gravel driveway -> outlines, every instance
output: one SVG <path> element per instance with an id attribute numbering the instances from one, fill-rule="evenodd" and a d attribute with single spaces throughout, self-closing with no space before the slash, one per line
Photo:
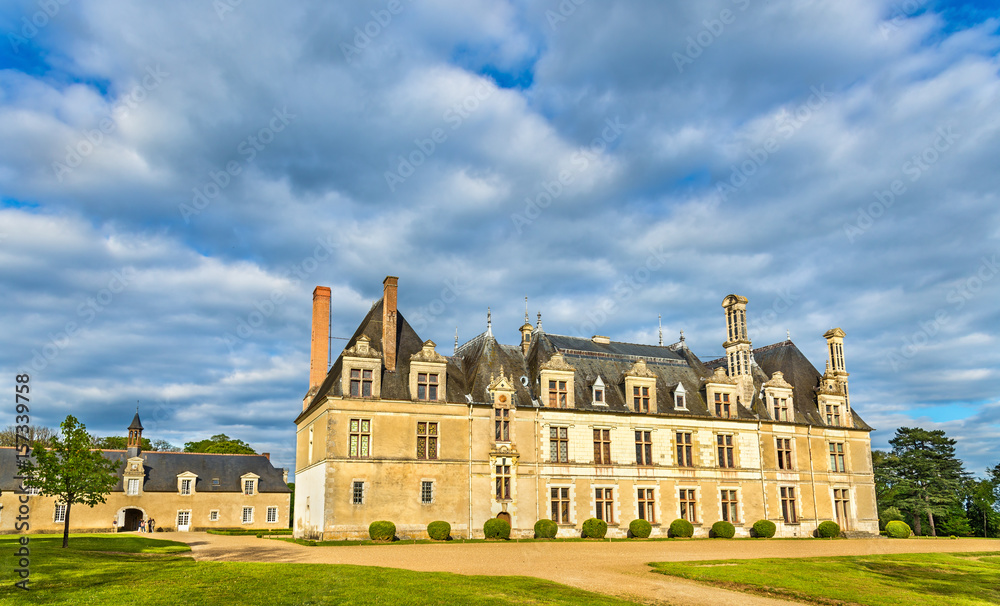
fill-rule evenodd
<path id="1" fill-rule="evenodd" d="M 169 534 L 163 537 L 188 543 L 196 560 L 225 561 L 347 564 L 399 568 L 417 571 L 438 571 L 472 575 L 510 575 L 531 576 L 649 604 L 714 605 L 720 604 L 775 605 L 787 606 L 792 603 L 724 590 L 650 572 L 647 562 L 671 561 L 860 555 L 891 553 L 1000 551 L 1000 540 L 970 539 L 859 539 L 827 541 L 815 539 L 776 540 L 688 540 L 636 542 L 541 542 L 459 543 L 380 546 L 308 547 L 281 541 L 258 539 L 252 536 L 225 536 L 193 532 Z"/>

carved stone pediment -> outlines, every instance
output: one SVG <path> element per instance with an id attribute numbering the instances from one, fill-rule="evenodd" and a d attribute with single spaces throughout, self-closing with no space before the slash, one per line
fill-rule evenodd
<path id="1" fill-rule="evenodd" d="M 647 364 L 644 360 L 640 359 L 635 362 L 629 370 L 624 373 L 623 378 L 627 377 L 655 378 L 656 375 L 648 369 Z"/>
<path id="2" fill-rule="evenodd" d="M 724 368 L 720 366 L 716 368 L 712 376 L 703 379 L 703 383 L 708 384 L 720 384 L 735 385 L 737 382 L 732 378 L 727 375 Z"/>
<path id="3" fill-rule="evenodd" d="M 344 350 L 343 354 L 345 357 L 364 358 L 371 358 L 380 359 L 382 354 L 372 347 L 370 338 L 365 335 L 361 335 L 352 346 Z"/>
<path id="4" fill-rule="evenodd" d="M 575 368 L 567 363 L 563 354 L 559 352 L 557 352 L 546 362 L 541 365 L 541 370 L 570 371 L 575 371 Z"/>
<path id="5" fill-rule="evenodd" d="M 447 360 L 443 355 L 437 353 L 435 349 L 436 345 L 431 339 L 424 342 L 421 350 L 411 356 L 410 361 L 446 364 Z"/>
<path id="6" fill-rule="evenodd" d="M 792 385 L 785 380 L 781 371 L 776 371 L 770 380 L 764 384 L 764 387 L 771 387 L 785 389 L 793 389 Z"/>

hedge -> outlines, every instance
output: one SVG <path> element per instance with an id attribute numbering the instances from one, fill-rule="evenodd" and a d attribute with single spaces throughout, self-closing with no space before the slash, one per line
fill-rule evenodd
<path id="1" fill-rule="evenodd" d="M 816 531 L 819 538 L 834 538 L 840 535 L 840 528 L 837 523 L 830 521 L 824 521 L 819 524 Z"/>
<path id="2" fill-rule="evenodd" d="M 669 537 L 678 537 L 689 538 L 693 536 L 694 528 L 692 523 L 686 520 L 680 519 L 676 519 L 670 524 L 669 531 Z"/>
<path id="3" fill-rule="evenodd" d="M 427 533 L 432 540 L 443 541 L 449 539 L 451 527 L 449 522 L 443 521 L 434 521 L 427 525 Z"/>
<path id="4" fill-rule="evenodd" d="M 752 536 L 759 538 L 771 538 L 775 535 L 776 529 L 776 525 L 772 522 L 768 520 L 759 520 L 752 525 Z"/>
<path id="5" fill-rule="evenodd" d="M 493 518 L 486 521 L 484 525 L 484 534 L 487 539 L 502 539 L 506 540 L 510 538 L 511 527 L 509 523 L 504 520 L 497 518 Z"/>
<path id="6" fill-rule="evenodd" d="M 894 520 L 886 523 L 886 533 L 891 538 L 907 538 L 911 536 L 912 532 L 909 526 L 904 521 Z"/>
<path id="7" fill-rule="evenodd" d="M 734 525 L 726 521 L 719 521 L 714 523 L 711 529 L 711 534 L 713 538 L 725 538 L 727 539 L 735 537 L 735 529 Z"/>
<path id="8" fill-rule="evenodd" d="M 381 520 L 372 522 L 369 527 L 369 536 L 374 541 L 382 541 L 391 542 L 395 536 L 396 527 L 393 522 Z"/>
<path id="9" fill-rule="evenodd" d="M 552 539 L 556 537 L 558 530 L 558 525 L 552 519 L 541 519 L 536 522 L 534 526 L 534 532 L 535 538 Z"/>
<path id="10" fill-rule="evenodd" d="M 583 523 L 582 528 L 583 538 L 591 538 L 600 539 L 604 538 L 607 532 L 607 523 L 604 521 L 597 518 L 590 518 Z"/>
<path id="11" fill-rule="evenodd" d="M 629 531 L 631 536 L 635 538 L 647 538 L 651 535 L 652 527 L 648 521 L 642 519 L 635 519 L 629 525 Z"/>

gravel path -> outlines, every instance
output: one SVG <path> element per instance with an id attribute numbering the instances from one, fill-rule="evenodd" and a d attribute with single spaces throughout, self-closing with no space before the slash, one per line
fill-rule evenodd
<path id="1" fill-rule="evenodd" d="M 421 571 L 439 571 L 470 575 L 509 575 L 532 576 L 648 604 L 707 605 L 727 604 L 788 606 L 791 602 L 766 598 L 725 590 L 650 572 L 648 562 L 881 554 L 890 553 L 1000 551 L 1000 540 L 966 539 L 912 539 L 908 540 L 864 539 L 825 541 L 810 539 L 761 541 L 692 540 L 688 541 L 562 543 L 556 542 L 391 545 L 386 546 L 306 547 L 286 542 L 192 532 L 171 534 L 164 537 L 189 543 L 195 560 L 347 564 L 390 567 Z"/>

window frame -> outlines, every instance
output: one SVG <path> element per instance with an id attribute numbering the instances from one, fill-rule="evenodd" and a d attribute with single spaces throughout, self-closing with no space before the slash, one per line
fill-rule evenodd
<path id="1" fill-rule="evenodd" d="M 603 466 L 612 465 L 611 452 L 611 430 L 608 428 L 593 428 L 594 436 L 594 464 Z"/>
<path id="2" fill-rule="evenodd" d="M 419 460 L 437 460 L 439 455 L 439 422 L 435 421 L 417 421 L 417 443 L 416 458 Z"/>
<path id="3" fill-rule="evenodd" d="M 210 510 L 209 515 L 209 521 L 211 522 L 215 522 L 219 521 L 219 516 L 220 512 L 216 509 L 217 510 Z"/>
<path id="4" fill-rule="evenodd" d="M 192 494 L 192 490 L 193 480 L 189 478 L 180 478 L 179 494 L 182 495 L 188 496 Z M 129 479 L 130 483 L 134 480 L 133 479 Z"/>
<path id="5" fill-rule="evenodd" d="M 254 506 L 243 506 L 241 516 L 241 524 L 253 524 L 255 515 Z M 249 510 L 249 520 L 247 514 L 247 513 Z"/>
<path id="6" fill-rule="evenodd" d="M 507 443 L 511 442 L 510 433 L 510 408 L 506 407 L 496 406 L 494 409 L 495 433 L 495 442 L 500 443 Z"/>
<path id="7" fill-rule="evenodd" d="M 54 504 L 53 521 L 55 523 L 65 523 L 66 514 L 67 508 L 66 503 L 61 502 L 57 502 Z"/>
<path id="8" fill-rule="evenodd" d="M 776 455 L 776 464 L 778 469 L 782 471 L 795 471 L 794 460 L 792 449 L 793 438 L 776 437 L 775 441 Z"/>
<path id="9" fill-rule="evenodd" d="M 550 454 L 549 463 L 565 464 L 569 463 L 569 458 L 568 453 L 569 449 L 568 426 L 550 426 L 549 438 Z"/>
<path id="10" fill-rule="evenodd" d="M 372 439 L 372 418 L 350 418 L 348 427 L 349 431 L 348 448 L 348 457 L 355 459 L 366 459 L 371 457 Z"/>
<path id="11" fill-rule="evenodd" d="M 614 525 L 614 487 L 594 487 L 595 501 L 595 517 L 604 521 L 609 525 Z"/>
<path id="12" fill-rule="evenodd" d="M 351 504 L 355 506 L 365 505 L 366 489 L 366 482 L 363 480 L 352 480 L 351 489 Z"/>
<path id="13" fill-rule="evenodd" d="M 675 431 L 675 440 L 677 459 L 676 464 L 680 467 L 694 467 L 693 446 L 693 431 Z M 686 436 L 686 441 L 681 441 L 681 436 Z"/>
<path id="14" fill-rule="evenodd" d="M 434 500 L 434 480 L 421 480 L 420 491 L 420 501 L 422 505 L 426 505 L 433 504 Z"/>
<path id="15" fill-rule="evenodd" d="M 552 515 L 551 519 L 558 524 L 572 524 L 570 517 L 571 515 L 571 504 L 570 487 L 566 486 L 550 486 L 550 510 Z"/>
<path id="16" fill-rule="evenodd" d="M 189 509 L 187 510 L 177 510 L 177 514 L 175 519 L 178 527 L 185 526 L 190 527 L 191 523 L 191 510 Z M 182 519 L 185 523 L 182 523 Z"/>
<path id="17" fill-rule="evenodd" d="M 266 523 L 271 524 L 278 523 L 278 506 L 268 506 L 266 510 Z"/>
<path id="18" fill-rule="evenodd" d="M 843 425 L 841 421 L 840 403 L 828 403 L 825 405 L 826 409 L 827 426 L 835 426 L 839 427 Z"/>
<path id="19" fill-rule="evenodd" d="M 656 505 L 655 493 L 655 489 L 650 487 L 637 487 L 637 517 L 646 521 L 652 524 L 656 524 L 656 513 L 655 509 Z"/>
<path id="20" fill-rule="evenodd" d="M 635 432 L 636 464 L 640 466 L 653 466 L 654 464 L 652 449 L 652 430 L 636 429 Z"/>
<path id="21" fill-rule="evenodd" d="M 734 524 L 739 524 L 738 497 L 738 489 L 728 488 L 722 488 L 720 491 L 720 500 L 722 520 Z"/>
<path id="22" fill-rule="evenodd" d="M 693 488 L 680 488 L 678 494 L 679 518 L 686 520 L 693 524 L 698 524 L 697 505 L 697 489 Z"/>
<path id="23" fill-rule="evenodd" d="M 830 473 L 846 473 L 847 471 L 846 461 L 845 442 L 831 442 L 828 442 L 828 444 L 830 467 Z"/>
<path id="24" fill-rule="evenodd" d="M 512 464 L 505 458 L 496 460 L 495 467 L 495 498 L 499 501 L 512 501 Z"/>
<path id="25" fill-rule="evenodd" d="M 727 392 L 714 391 L 714 396 L 716 417 L 721 418 L 733 418 L 733 406 L 730 400 L 730 394 Z"/>
<path id="26" fill-rule="evenodd" d="M 243 485 L 243 492 L 244 496 L 254 496 L 257 492 L 257 483 L 255 478 L 244 478 L 242 483 Z"/>
<path id="27" fill-rule="evenodd" d="M 780 506 L 782 514 L 782 518 L 785 524 L 798 524 L 797 502 L 796 487 L 792 486 L 783 486 L 779 488 L 779 496 Z"/>
<path id="28" fill-rule="evenodd" d="M 140 478 L 126 478 L 126 496 L 139 496 L 141 492 L 141 485 L 142 483 Z M 135 487 L 133 491 L 133 486 Z"/>
<path id="29" fill-rule="evenodd" d="M 569 407 L 569 402 L 568 389 L 569 381 L 557 377 L 548 379 L 548 402 L 550 408 L 557 408 L 564 409 Z"/>
<path id="30" fill-rule="evenodd" d="M 438 401 L 438 390 L 440 382 L 440 373 L 427 371 L 417 373 L 417 400 L 424 401 Z"/>
<path id="31" fill-rule="evenodd" d="M 718 467 L 722 469 L 732 469 L 736 468 L 735 448 L 734 439 L 734 434 L 727 433 L 716 434 L 717 440 Z"/>

